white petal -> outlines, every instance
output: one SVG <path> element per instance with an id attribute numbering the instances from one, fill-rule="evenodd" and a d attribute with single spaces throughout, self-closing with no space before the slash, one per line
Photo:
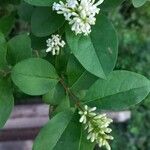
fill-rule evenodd
<path id="1" fill-rule="evenodd" d="M 85 118 L 84 114 L 83 117 L 82 115 L 79 121 L 80 122 L 82 123 L 85 119 Z"/>
<path id="2" fill-rule="evenodd" d="M 88 110 L 88 106 L 86 105 L 84 106 L 85 110 Z"/>
<path id="3" fill-rule="evenodd" d="M 92 107 L 94 108 L 90 108 L 89 111 L 90 112 L 97 110 L 96 109 L 96 107 Z"/>
<path id="4" fill-rule="evenodd" d="M 46 52 L 50 52 L 52 49 L 50 46 L 47 50 L 46 48 Z"/>
<path id="5" fill-rule="evenodd" d="M 91 139 L 92 133 L 89 133 L 87 137 L 87 140 Z"/>
<path id="6" fill-rule="evenodd" d="M 82 115 L 84 112 L 83 111 L 79 111 L 78 114 Z"/>

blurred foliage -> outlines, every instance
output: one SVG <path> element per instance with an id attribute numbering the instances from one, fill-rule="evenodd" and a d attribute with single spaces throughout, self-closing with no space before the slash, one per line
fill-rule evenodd
<path id="1" fill-rule="evenodd" d="M 125 6 L 124 7 L 120 9 L 111 16 L 112 19 L 115 24 L 117 29 L 118 29 L 119 43 L 119 56 L 118 61 L 116 67 L 116 69 L 122 69 L 134 71 L 142 74 L 148 77 L 149 79 L 150 75 L 150 25 L 150 5 L 144 5 L 143 7 L 139 8 L 138 9 L 133 7 L 133 6 L 126 2 L 123 6 Z"/>
<path id="2" fill-rule="evenodd" d="M 110 16 L 118 29 L 119 41 L 120 39 L 119 46 L 119 56 L 117 64 L 115 69 L 121 69 L 134 71 L 142 74 L 150 78 L 150 22 L 150 7 L 149 3 L 138 9 L 133 7 L 133 6 L 126 2 L 122 7 L 112 14 Z M 143 102 L 145 103 L 139 104 L 135 109 L 131 109 L 132 113 L 132 117 L 130 121 L 124 124 L 116 124 L 113 126 L 114 130 L 113 129 L 115 139 L 112 144 L 112 150 L 150 150 L 150 96 Z"/>
<path id="3" fill-rule="evenodd" d="M 126 0 L 122 7 L 109 15 L 118 30 L 119 42 L 119 56 L 117 64 L 115 69 L 122 69 L 134 71 L 142 74 L 150 78 L 150 19 L 150 6 L 148 2 L 142 7 L 138 8 L 134 8 L 131 4 L 129 0 Z M 115 139 L 112 144 L 112 150 L 150 150 L 150 95 L 145 101 L 145 102 L 137 106 L 136 108 L 132 109 L 132 118 L 129 122 L 121 124 L 116 124 L 113 126 L 114 130 L 113 131 Z M 0 16 L 7 20 L 8 16 L 14 14 L 17 19 L 19 17 L 16 13 L 16 6 L 12 4 L 17 4 L 20 0 L 12 0 L 10 5 L 9 0 L 0 1 Z M 12 29 L 11 32 L 8 30 L 10 32 L 8 38 L 18 33 L 18 31 L 28 31 L 28 24 L 23 23 L 16 19 L 18 21 L 11 23 L 14 26 L 10 26 L 8 23 L 12 21 L 6 21 L 7 29 Z M 26 14 L 19 13 L 21 18 L 27 21 L 30 19 L 32 10 L 33 12 L 33 7 L 23 4 L 18 8 L 19 10 L 24 9 Z M 18 99 L 23 99 L 29 97 L 24 95 L 16 87 L 15 92 L 15 97 Z M 16 102 L 19 103 L 24 103 L 24 99 L 23 102 L 19 101 Z M 8 35 L 7 31 L 5 34 Z M 0 24 L 1 26 L 1 21 Z"/>
<path id="4" fill-rule="evenodd" d="M 115 150 L 120 150 L 121 147 L 121 150 L 149 150 L 150 148 L 150 100 L 149 98 L 144 102 L 146 103 L 142 104 L 132 111 L 132 119 L 128 122 L 124 124 L 115 124 L 113 127 L 113 131 L 115 139 L 112 144 L 112 149 Z"/>

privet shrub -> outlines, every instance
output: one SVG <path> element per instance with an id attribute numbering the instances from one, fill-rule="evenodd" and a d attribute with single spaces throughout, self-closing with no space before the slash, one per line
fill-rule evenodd
<path id="1" fill-rule="evenodd" d="M 146 98 L 150 91 L 150 81 L 145 77 L 139 74 L 133 72 L 122 70 L 113 71 L 116 63 L 118 51 L 118 38 L 114 26 L 108 18 L 106 14 L 114 9 L 125 0 L 115 0 L 111 1 L 107 0 L 69 0 L 65 1 L 47 0 L 29 0 L 21 1 L 17 0 L 7 1 L 1 2 L 0 37 L 0 128 L 2 128 L 9 117 L 14 104 L 13 92 L 15 86 L 25 93 L 33 96 L 42 95 L 43 101 L 49 105 L 54 106 L 52 117 L 39 133 L 33 145 L 33 150 L 93 150 L 96 143 L 100 147 L 104 147 L 109 150 L 111 149 L 109 141 L 113 139 L 109 125 L 112 123 L 112 119 L 108 118 L 105 114 L 99 112 L 106 110 L 117 110 L 126 109 L 140 102 Z M 144 4 L 147 0 L 131 0 L 136 8 Z"/>

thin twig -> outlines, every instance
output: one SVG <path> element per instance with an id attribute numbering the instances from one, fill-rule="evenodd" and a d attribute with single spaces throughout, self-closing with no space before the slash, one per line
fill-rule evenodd
<path id="1" fill-rule="evenodd" d="M 75 101 L 76 105 L 79 109 L 83 111 L 83 108 L 81 107 L 79 98 L 71 91 L 69 87 L 67 87 L 67 86 L 63 80 L 61 79 L 60 78 L 60 82 L 64 88 L 67 92 L 69 95 L 70 93 L 70 95 Z"/>
<path id="2" fill-rule="evenodd" d="M 37 58 L 41 58 L 40 57 L 38 50 L 34 50 Z"/>

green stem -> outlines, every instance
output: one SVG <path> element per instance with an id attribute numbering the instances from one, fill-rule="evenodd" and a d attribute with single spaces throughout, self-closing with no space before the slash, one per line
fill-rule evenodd
<path id="1" fill-rule="evenodd" d="M 34 50 L 35 54 L 37 58 L 41 58 L 40 57 L 38 50 Z"/>
<path id="2" fill-rule="evenodd" d="M 65 90 L 75 101 L 75 103 L 78 108 L 79 109 L 83 111 L 83 109 L 81 105 L 80 104 L 80 100 L 79 99 L 70 89 L 65 83 L 63 80 L 64 79 L 60 79 L 60 83 L 61 83 Z"/>

